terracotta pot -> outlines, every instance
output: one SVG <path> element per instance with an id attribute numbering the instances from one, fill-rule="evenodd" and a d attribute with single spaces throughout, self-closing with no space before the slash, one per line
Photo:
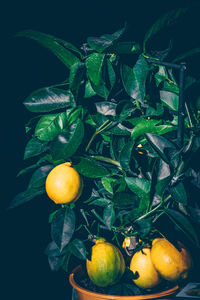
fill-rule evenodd
<path id="1" fill-rule="evenodd" d="M 90 291 L 83 288 L 76 283 L 74 277 L 77 276 L 82 279 L 85 275 L 85 273 L 81 265 L 78 265 L 72 272 L 69 277 L 69 279 L 70 283 L 75 290 L 76 290 L 79 300 L 100 300 L 104 299 L 111 300 L 137 300 L 152 299 L 156 299 L 165 297 L 165 298 L 170 295 L 175 294 L 178 290 L 179 289 L 178 285 L 174 286 L 174 287 L 164 291 L 152 294 L 139 295 L 135 296 L 120 296 L 114 295 L 102 294 Z"/>

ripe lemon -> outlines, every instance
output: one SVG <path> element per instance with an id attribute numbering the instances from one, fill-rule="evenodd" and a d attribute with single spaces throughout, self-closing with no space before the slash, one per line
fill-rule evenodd
<path id="1" fill-rule="evenodd" d="M 82 180 L 80 176 L 76 170 L 71 166 L 71 163 L 67 162 L 62 164 L 58 165 L 51 170 L 47 177 L 46 182 L 46 186 L 45 184 L 47 194 L 51 200 L 52 200 L 57 204 L 64 204 L 74 202 L 80 197 L 82 192 L 83 186 Z"/>
<path id="2" fill-rule="evenodd" d="M 185 248 L 179 241 L 178 244 L 179 248 L 180 246 L 181 251 L 180 251 L 167 240 L 165 238 L 161 238 L 159 239 L 155 239 L 152 244 L 151 255 L 151 259 L 154 266 L 157 270 L 159 272 L 160 276 L 169 281 L 175 282 L 181 279 L 186 279 L 188 276 L 192 266 L 192 259 L 189 253 Z"/>
<path id="3" fill-rule="evenodd" d="M 151 260 L 151 256 L 150 254 L 151 250 L 148 248 L 143 248 L 141 252 L 141 250 L 135 253 L 131 259 L 130 268 L 134 273 L 134 274 L 138 275 L 138 278 L 133 280 L 136 285 L 141 288 L 148 289 L 152 288 L 158 285 L 161 281 L 161 279 L 158 273 L 154 267 Z"/>
<path id="4" fill-rule="evenodd" d="M 123 257 L 119 249 L 110 243 L 106 242 L 105 240 L 99 239 L 96 243 L 92 248 L 92 252 L 91 259 L 86 261 L 86 266 L 88 275 L 91 281 L 98 286 L 105 287 L 117 283 L 120 279 L 124 273 L 125 269 L 125 262 Z"/>

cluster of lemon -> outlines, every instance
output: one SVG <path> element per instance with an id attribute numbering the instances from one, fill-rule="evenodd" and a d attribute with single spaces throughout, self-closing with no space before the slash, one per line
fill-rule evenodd
<path id="1" fill-rule="evenodd" d="M 160 284 L 163 279 L 174 282 L 187 278 L 192 267 L 192 260 L 190 254 L 182 244 L 178 241 L 179 250 L 167 240 L 164 238 L 155 238 L 152 243 L 151 248 L 146 247 L 134 254 L 131 260 L 130 269 L 135 275 L 133 280 L 138 287 L 146 289 L 150 289 Z M 91 260 L 87 260 L 86 264 L 88 275 L 93 283 L 99 286 L 104 287 L 117 283 L 125 272 L 125 262 L 122 254 L 118 248 L 100 237 L 92 248 Z M 62 204 L 74 202 L 80 197 L 83 187 L 83 183 L 81 178 L 77 171 L 73 168 L 68 161 L 53 168 L 47 177 L 46 182 L 46 190 L 49 197 L 51 199 L 58 204 Z M 126 243 L 123 244 L 126 248 Z"/>
<path id="2" fill-rule="evenodd" d="M 153 240 L 151 248 L 144 248 L 133 255 L 130 265 L 130 270 L 133 271 L 135 279 L 133 279 L 134 283 L 139 287 L 145 289 L 150 289 L 155 287 L 161 283 L 163 279 L 172 282 L 177 282 L 188 277 L 190 271 L 192 266 L 192 260 L 190 254 L 180 242 L 178 242 L 179 250 L 164 238 L 157 238 Z M 96 243 L 93 247 L 91 261 L 87 260 L 87 271 L 90 278 L 96 285 L 104 287 L 115 283 L 120 280 L 125 270 L 125 264 L 124 259 L 119 249 L 113 245 L 100 239 Z"/>

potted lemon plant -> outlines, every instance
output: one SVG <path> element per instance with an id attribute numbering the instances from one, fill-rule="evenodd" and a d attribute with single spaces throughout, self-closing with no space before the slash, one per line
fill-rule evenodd
<path id="1" fill-rule="evenodd" d="M 18 175 L 30 176 L 30 181 L 26 190 L 17 194 L 10 204 L 10 209 L 22 204 L 37 196 L 46 195 L 46 199 L 53 200 L 52 212 L 49 217 L 51 240 L 45 251 L 52 270 L 63 269 L 68 272 L 72 255 L 84 263 L 70 275 L 70 282 L 78 291 L 79 299 L 92 299 L 104 297 L 110 299 L 108 295 L 117 295 L 116 298 L 135 299 L 156 298 L 173 293 L 178 289 L 176 284 L 186 280 L 193 274 L 196 256 L 199 249 L 199 202 L 196 193 L 200 187 L 199 178 L 200 174 L 197 160 L 200 145 L 199 116 L 200 112 L 194 100 L 189 99 L 194 87 L 199 81 L 191 74 L 185 75 L 185 66 L 180 62 L 200 50 L 194 49 L 177 57 L 173 56 L 172 44 L 166 49 L 157 51 L 151 49 L 150 40 L 164 27 L 169 25 L 183 13 L 184 9 L 170 12 L 155 23 L 146 34 L 142 45 L 135 42 L 124 40 L 125 26 L 112 34 L 105 34 L 99 37 L 88 37 L 87 41 L 79 49 L 70 43 L 50 35 L 31 30 L 26 30 L 16 35 L 33 39 L 54 53 L 66 67 L 68 75 L 64 81 L 35 91 L 25 99 L 24 105 L 34 116 L 26 125 L 26 132 L 29 138 L 25 148 L 24 159 L 30 162 L 29 166 L 21 170 Z"/>

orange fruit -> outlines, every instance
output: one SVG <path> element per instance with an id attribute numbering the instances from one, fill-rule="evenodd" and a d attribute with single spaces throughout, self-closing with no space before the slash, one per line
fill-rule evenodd
<path id="1" fill-rule="evenodd" d="M 96 285 L 101 287 L 105 287 L 117 283 L 121 278 L 124 273 L 125 269 L 125 262 L 123 257 L 119 249 L 115 246 L 110 243 L 106 242 L 105 239 L 100 239 L 96 241 L 96 244 L 92 248 L 91 260 L 87 259 L 86 264 L 87 272 L 90 279 Z"/>
<path id="2" fill-rule="evenodd" d="M 151 255 L 151 259 L 154 266 L 159 273 L 161 277 L 169 281 L 175 282 L 181 279 L 186 279 L 188 276 L 190 272 L 192 265 L 192 259 L 189 253 L 183 245 L 179 242 L 178 243 L 179 248 L 180 246 L 180 251 L 173 245 L 167 240 L 165 238 L 161 238 L 159 239 L 155 239 L 152 244 Z"/>
<path id="3" fill-rule="evenodd" d="M 74 202 L 81 196 L 83 187 L 82 179 L 81 178 L 77 171 L 72 167 L 70 162 L 65 162 L 67 163 L 60 164 L 53 168 L 50 172 L 47 177 L 45 186 L 47 194 L 51 200 L 52 200 L 57 204 L 64 204 Z"/>
<path id="4" fill-rule="evenodd" d="M 157 271 L 153 265 L 151 259 L 151 257 L 150 253 L 152 251 L 148 248 L 143 248 L 143 249 L 139 251 L 134 254 L 131 260 L 130 266 L 130 270 L 136 275 L 138 275 L 138 279 L 133 279 L 134 282 L 138 287 L 146 289 L 150 289 L 158 285 L 161 281 L 161 279 Z"/>

